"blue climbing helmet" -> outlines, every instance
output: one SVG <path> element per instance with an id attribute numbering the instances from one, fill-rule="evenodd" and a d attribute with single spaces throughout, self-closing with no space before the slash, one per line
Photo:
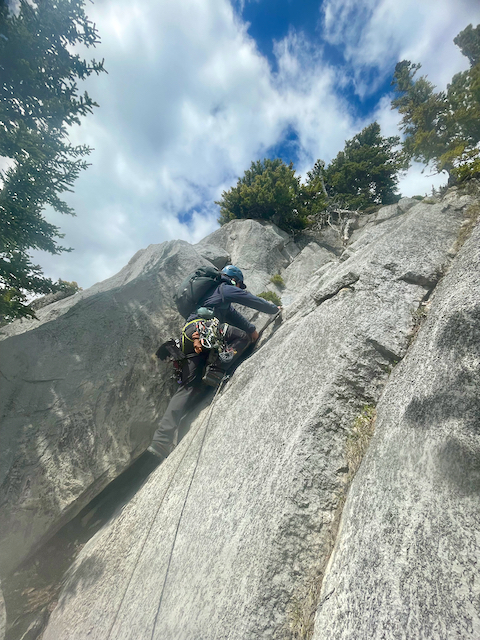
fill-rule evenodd
<path id="1" fill-rule="evenodd" d="M 244 280 L 242 271 L 237 267 L 233 265 L 227 265 L 222 269 L 222 273 L 230 278 L 240 285 L 240 289 L 245 289 L 246 285 L 244 284 Z"/>

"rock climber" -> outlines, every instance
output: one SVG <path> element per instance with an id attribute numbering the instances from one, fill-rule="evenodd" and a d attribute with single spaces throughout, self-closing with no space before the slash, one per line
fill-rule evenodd
<path id="1" fill-rule="evenodd" d="M 171 399 L 155 433 L 148 451 L 162 461 L 172 452 L 175 433 L 184 417 L 204 398 L 210 387 L 218 385 L 225 375 L 249 345 L 257 340 L 259 335 L 254 325 L 247 320 L 243 315 L 233 308 L 232 303 L 242 305 L 269 314 L 275 314 L 280 310 L 278 306 L 248 292 L 245 285 L 242 271 L 237 266 L 229 265 L 222 270 L 220 283 L 199 304 L 197 308 L 187 319 L 182 331 L 181 351 L 189 357 L 184 362 L 181 373 L 181 386 Z M 230 356 L 227 362 L 219 361 L 212 349 L 204 348 L 197 329 L 199 320 L 208 316 L 207 312 L 219 320 L 221 331 Z"/>

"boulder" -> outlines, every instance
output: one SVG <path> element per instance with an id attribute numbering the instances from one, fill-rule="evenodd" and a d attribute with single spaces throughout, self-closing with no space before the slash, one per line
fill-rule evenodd
<path id="1" fill-rule="evenodd" d="M 314 639 L 371 640 L 386 638 L 427 638 L 431 640 L 462 640 L 480 638 L 480 588 L 478 579 L 480 492 L 480 229 L 478 226 L 457 257 L 452 267 L 435 291 L 428 316 L 407 356 L 395 370 L 378 405 L 375 436 L 349 491 L 334 552 L 324 580 L 316 617 Z"/>
<path id="2" fill-rule="evenodd" d="M 284 290 L 277 290 L 282 299 L 282 303 L 287 306 L 293 302 L 302 292 L 314 273 L 320 268 L 327 264 L 337 260 L 336 255 L 315 242 L 309 242 L 300 252 L 282 274 L 285 285 Z"/>
<path id="3" fill-rule="evenodd" d="M 231 263 L 239 266 L 244 274 L 246 284 L 252 293 L 257 294 L 265 290 L 271 276 L 287 267 L 300 250 L 288 234 L 272 224 L 262 221 L 250 219 L 246 220 L 235 220 L 215 231 L 195 246 L 200 252 L 204 246 L 215 246 L 224 250 L 230 255 Z"/>
<path id="4" fill-rule="evenodd" d="M 206 242 L 199 244 L 195 246 L 198 252 L 202 257 L 209 261 L 220 270 L 224 268 L 226 265 L 231 263 L 231 259 L 229 253 L 220 247 L 213 244 L 209 244 Z"/>
<path id="5" fill-rule="evenodd" d="M 459 211 L 420 204 L 378 226 L 375 241 L 365 243 L 343 262 L 326 264 L 315 273 L 302 295 L 285 311 L 283 323 L 253 355 L 242 363 L 218 397 L 194 419 L 189 433 L 118 516 L 87 543 L 68 573 L 62 593 L 44 635 L 44 640 L 124 639 L 149 637 L 165 640 L 191 640 L 200 638 L 267 639 L 298 636 L 301 616 L 311 601 L 311 579 L 321 571 L 330 552 L 336 514 L 342 503 L 347 476 L 346 441 L 363 406 L 377 403 L 393 366 L 406 354 L 414 322 L 412 315 L 430 294 L 449 259 L 462 218 Z M 228 249 L 235 263 L 233 239 Z"/>

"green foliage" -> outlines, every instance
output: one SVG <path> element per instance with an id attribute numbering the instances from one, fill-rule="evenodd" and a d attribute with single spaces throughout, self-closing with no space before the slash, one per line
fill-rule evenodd
<path id="1" fill-rule="evenodd" d="M 366 404 L 362 409 L 361 413 L 356 418 L 352 429 L 347 439 L 347 460 L 349 472 L 348 475 L 348 481 L 351 481 L 356 473 L 365 454 L 375 429 L 376 410 L 375 406 Z"/>
<path id="2" fill-rule="evenodd" d="M 316 216 L 325 210 L 329 203 L 329 197 L 325 185 L 325 162 L 319 158 L 315 163 L 311 171 L 307 171 L 307 178 L 305 184 L 302 185 L 301 194 L 303 209 L 308 216 Z"/>
<path id="3" fill-rule="evenodd" d="M 281 306 L 281 300 L 279 296 L 274 292 L 268 291 L 266 291 L 259 294 L 258 293 L 258 297 L 260 297 L 268 301 L 273 303 L 278 306 Z"/>
<path id="4" fill-rule="evenodd" d="M 376 204 L 390 204 L 399 200 L 400 196 L 397 192 L 398 179 L 397 175 L 402 166 L 400 158 L 400 152 L 394 149 L 400 144 L 400 137 L 382 137 L 378 123 L 374 122 L 365 128 L 353 138 L 346 142 L 344 150 L 338 154 L 325 171 L 325 179 L 326 189 L 330 196 L 341 200 L 346 208 L 359 209 Z"/>
<path id="5" fill-rule="evenodd" d="M 276 274 L 270 278 L 270 282 L 281 289 L 285 288 L 285 283 L 281 274 L 278 273 Z"/>
<path id="6" fill-rule="evenodd" d="M 468 57 L 471 65 L 469 70 L 455 75 L 445 92 L 435 92 L 435 86 L 424 77 L 415 77 L 421 66 L 404 60 L 396 65 L 393 83 L 397 96 L 391 104 L 402 114 L 401 129 L 405 135 L 403 148 L 406 161 L 417 160 L 427 165 L 431 164 L 438 172 L 447 171 L 452 182 L 477 175 L 479 171 L 480 113 L 480 24 L 475 29 L 470 25 L 454 39 L 464 55 Z"/>
<path id="7" fill-rule="evenodd" d="M 71 281 L 73 282 L 65 281 L 59 278 L 58 285 L 58 290 L 65 293 L 69 296 L 73 295 L 78 292 L 83 290 L 76 281 Z"/>
<path id="8" fill-rule="evenodd" d="M 397 191 L 398 173 L 402 166 L 399 152 L 394 148 L 401 142 L 399 137 L 385 138 L 381 136 L 379 124 L 374 122 L 346 143 L 344 151 L 340 153 L 326 169 L 323 160 L 317 160 L 311 171 L 307 172 L 305 183 L 301 183 L 295 172 L 292 163 L 288 166 L 279 159 L 253 162 L 242 178 L 238 179 L 236 186 L 222 193 L 222 199 L 216 203 L 221 207 L 219 221 L 222 225 L 234 219 L 254 218 L 268 220 L 289 232 L 303 228 L 313 221 L 317 221 L 333 202 L 345 207 L 358 208 L 396 202 L 400 197 Z"/>
<path id="9" fill-rule="evenodd" d="M 299 210 L 300 180 L 295 174 L 293 164 L 287 165 L 280 159 L 265 159 L 262 161 L 252 162 L 250 169 L 246 171 L 243 177 L 238 179 L 236 186 L 222 193 L 221 201 L 216 202 L 220 207 L 220 214 L 219 221 L 222 225 L 234 219 L 241 219 L 250 218 L 268 220 L 288 231 L 305 227 L 305 223 Z"/>
<path id="10" fill-rule="evenodd" d="M 0 4 L 0 65 L 2 69 L 2 100 L 0 104 L 0 155 L 10 160 L 9 168 L 0 172 L 0 315 L 4 321 L 34 315 L 26 304 L 27 293 L 45 294 L 59 289 L 60 284 L 44 277 L 40 267 L 32 264 L 27 252 L 33 248 L 56 254 L 70 250 L 58 244 L 57 240 L 62 238 L 58 228 L 45 220 L 41 211 L 47 205 L 61 213 L 74 215 L 73 210 L 58 196 L 70 190 L 80 172 L 88 166 L 84 158 L 91 150 L 84 145 L 74 146 L 69 143 L 67 125 L 80 124 L 80 118 L 92 112 L 96 105 L 86 93 L 78 95 L 77 81 L 104 70 L 103 63 L 85 61 L 72 52 L 77 45 L 94 46 L 99 42 L 95 27 L 85 16 L 82 0 L 37 0 L 33 3 L 20 0 L 18 13 L 11 13 L 5 3 Z"/>
<path id="11" fill-rule="evenodd" d="M 480 60 L 480 24 L 475 28 L 470 24 L 454 38 L 454 42 L 460 49 L 464 56 L 468 57 L 471 66 L 474 67 Z"/>

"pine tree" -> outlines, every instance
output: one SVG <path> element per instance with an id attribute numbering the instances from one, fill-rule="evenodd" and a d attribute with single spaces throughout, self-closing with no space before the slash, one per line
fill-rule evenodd
<path id="1" fill-rule="evenodd" d="M 404 61 L 397 63 L 392 84 L 397 95 L 392 102 L 392 107 L 397 108 L 403 116 L 400 127 L 405 136 L 403 144 L 404 154 L 407 161 L 415 160 L 434 167 L 437 172 L 447 171 L 451 183 L 480 172 L 480 165 L 478 145 L 480 141 L 480 25 L 474 28 L 470 25 L 454 39 L 464 55 L 468 57 L 471 65 L 469 70 L 455 75 L 445 91 L 435 92 L 435 86 L 423 76 L 415 77 L 422 65 Z"/>
<path id="2" fill-rule="evenodd" d="M 354 209 L 366 207 L 375 204 L 389 204 L 397 201 L 400 197 L 397 192 L 398 178 L 398 173 L 402 166 L 400 159 L 400 152 L 394 149 L 400 144 L 400 137 L 382 137 L 379 124 L 375 122 L 364 128 L 361 132 L 345 143 L 345 147 L 328 166 L 325 172 L 325 182 L 327 191 L 330 196 L 342 201 L 343 205 Z"/>
<path id="3" fill-rule="evenodd" d="M 236 186 L 222 193 L 221 200 L 216 202 L 220 207 L 220 214 L 219 221 L 222 225 L 234 219 L 240 219 L 251 218 L 268 220 L 286 230 L 301 228 L 304 224 L 299 208 L 300 180 L 295 174 L 293 164 L 287 165 L 280 159 L 266 159 L 251 163 L 250 169 L 246 170 L 243 177 L 239 178 Z"/>
<path id="4" fill-rule="evenodd" d="M 325 184 L 325 161 L 318 159 L 311 170 L 307 172 L 306 180 L 301 189 L 301 193 L 303 208 L 305 215 L 314 216 L 325 210 L 329 202 L 329 198 Z"/>
<path id="5" fill-rule="evenodd" d="M 61 285 L 43 276 L 41 268 L 32 264 L 28 251 L 36 248 L 55 254 L 69 250 L 56 242 L 63 237 L 58 228 L 45 220 L 42 211 L 47 204 L 60 213 L 74 215 L 72 209 L 60 198 L 60 194 L 70 191 L 80 172 L 88 166 L 84 158 L 91 151 L 86 145 L 74 146 L 69 143 L 67 126 L 80 123 L 80 118 L 92 112 L 96 104 L 86 92 L 79 96 L 77 81 L 103 71 L 103 62 L 87 62 L 71 52 L 74 45 L 95 46 L 99 41 L 95 27 L 84 14 L 84 0 L 38 0 L 34 3 L 20 0 L 18 12 L 10 10 L 4 2 L 0 2 L 0 66 L 2 70 L 2 99 L 0 103 L 0 156 L 10 159 L 9 168 L 0 172 L 0 320 L 6 322 L 15 318 L 35 315 L 26 304 L 27 294 L 49 293 L 58 290 Z"/>

